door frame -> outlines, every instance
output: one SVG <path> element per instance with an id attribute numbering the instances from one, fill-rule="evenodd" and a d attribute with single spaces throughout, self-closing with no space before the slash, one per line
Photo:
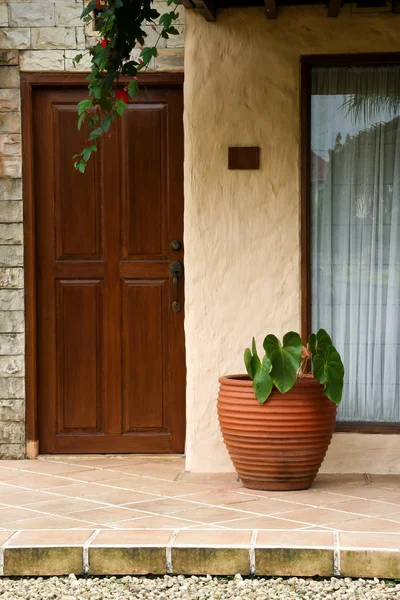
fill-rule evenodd
<path id="1" fill-rule="evenodd" d="M 25 313 L 25 345 L 26 411 L 26 451 L 28 458 L 35 458 L 39 453 L 37 380 L 37 323 L 36 312 L 37 302 L 35 277 L 37 264 L 35 253 L 35 212 L 34 189 L 33 138 L 33 124 L 32 99 L 35 88 L 45 86 L 73 86 L 82 87 L 87 86 L 87 72 L 70 73 L 62 72 L 34 72 L 30 73 L 21 73 L 21 108 L 22 130 L 22 160 L 23 206 L 24 253 Z M 138 76 L 139 83 L 154 88 L 167 86 L 183 88 L 184 72 L 159 72 L 143 73 Z M 127 77 L 120 77 L 120 83 L 128 83 L 131 78 Z"/>
<path id="2" fill-rule="evenodd" d="M 301 337 L 305 342 L 311 332 L 311 251 L 310 198 L 311 174 L 310 170 L 311 142 L 311 72 L 313 67 L 322 66 L 334 67 L 339 66 L 369 66 L 400 65 L 400 52 L 390 53 L 335 54 L 307 55 L 301 56 L 300 114 L 301 126 L 300 159 L 300 295 L 300 309 Z M 336 424 L 335 431 L 371 434 L 390 433 L 400 433 L 400 424 L 377 423 L 347 422 Z"/>

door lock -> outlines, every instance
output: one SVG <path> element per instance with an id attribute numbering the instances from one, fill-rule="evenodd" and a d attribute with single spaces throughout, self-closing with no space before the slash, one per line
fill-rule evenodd
<path id="1" fill-rule="evenodd" d="M 182 242 L 180 240 L 176 239 L 174 239 L 171 243 L 170 245 L 172 249 L 172 250 L 177 251 L 181 250 L 182 246 Z"/>

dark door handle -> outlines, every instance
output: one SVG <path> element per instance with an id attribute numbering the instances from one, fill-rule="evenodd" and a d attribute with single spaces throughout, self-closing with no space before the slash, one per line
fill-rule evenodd
<path id="1" fill-rule="evenodd" d="M 178 261 L 173 261 L 170 265 L 170 274 L 173 280 L 173 293 L 174 299 L 172 304 L 172 308 L 174 312 L 179 312 L 181 308 L 181 305 L 178 299 L 178 279 L 182 277 L 183 273 L 183 268 L 182 264 Z"/>

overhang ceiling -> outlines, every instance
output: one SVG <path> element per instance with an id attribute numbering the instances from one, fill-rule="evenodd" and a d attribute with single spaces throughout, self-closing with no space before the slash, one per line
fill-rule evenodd
<path id="1" fill-rule="evenodd" d="M 324 2 L 313 0 L 304 1 L 288 0 L 182 0 L 184 7 L 188 9 L 196 9 L 207 21 L 216 21 L 219 9 L 230 8 L 265 6 L 267 19 L 276 19 L 279 14 L 279 7 L 293 5 L 325 5 L 327 17 L 337 17 L 343 4 L 351 4 L 352 10 L 357 13 L 391 12 L 396 14 L 400 14 L 400 0 L 359 0 L 354 2 L 351 0 L 328 0 Z"/>

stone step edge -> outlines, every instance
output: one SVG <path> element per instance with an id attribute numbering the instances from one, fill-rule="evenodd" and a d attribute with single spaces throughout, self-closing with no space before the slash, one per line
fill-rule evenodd
<path id="1" fill-rule="evenodd" d="M 124 544 L 101 545 L 89 540 L 84 544 L 21 546 L 4 543 L 0 551 L 0 576 L 59 576 L 73 573 L 77 575 L 179 575 L 202 575 L 225 576 L 239 574 L 246 576 L 273 576 L 328 577 L 332 576 L 395 579 L 400 578 L 400 549 L 362 548 L 317 547 L 283 546 L 256 547 L 252 537 L 252 543 L 244 545 L 173 545 L 173 540 L 164 545 Z"/>

